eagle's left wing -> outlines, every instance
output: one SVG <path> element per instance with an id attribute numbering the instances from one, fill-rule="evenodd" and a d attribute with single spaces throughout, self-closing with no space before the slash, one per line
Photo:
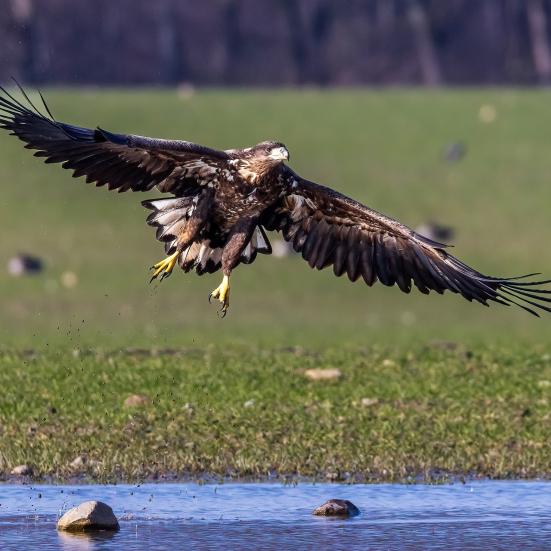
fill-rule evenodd
<path id="1" fill-rule="evenodd" d="M 86 182 L 120 191 L 148 191 L 156 186 L 160 191 L 181 195 L 212 182 L 220 169 L 226 167 L 226 161 L 230 158 L 227 153 L 185 141 L 158 139 L 129 134 L 115 134 L 99 128 L 95 129 L 82 128 L 55 120 L 44 103 L 46 114 L 41 113 L 33 104 L 30 98 L 21 90 L 28 105 L 22 103 L 0 86 L 0 127 L 9 131 L 24 142 L 26 148 L 37 150 L 35 156 L 45 158 L 46 163 L 62 163 L 63 168 L 72 169 L 73 177 L 86 176 Z"/>
<path id="2" fill-rule="evenodd" d="M 445 250 L 447 246 L 427 238 L 395 220 L 373 210 L 331 189 L 303 179 L 286 167 L 284 174 L 287 190 L 278 203 L 266 212 L 261 222 L 266 229 L 281 231 L 285 240 L 291 242 L 295 251 L 299 252 L 312 268 L 322 269 L 331 265 L 336 276 L 346 273 L 352 282 L 361 276 L 370 287 L 378 280 L 388 287 L 397 284 L 403 292 L 409 293 L 413 284 L 426 295 L 432 290 L 441 294 L 446 290 L 458 293 L 470 301 L 475 300 L 485 305 L 492 301 L 507 305 L 515 304 L 537 316 L 536 309 L 551 311 L 548 305 L 551 299 L 545 296 L 550 290 L 534 289 L 534 285 L 547 284 L 551 281 L 527 282 L 518 280 L 528 276 L 517 278 L 498 278 L 486 276 L 464 264 Z"/>

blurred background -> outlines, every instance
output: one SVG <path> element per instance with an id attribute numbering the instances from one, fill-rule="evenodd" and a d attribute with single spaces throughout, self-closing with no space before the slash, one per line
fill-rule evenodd
<path id="1" fill-rule="evenodd" d="M 551 126 L 549 83 L 551 79 L 551 0 L 207 0 L 200 2 L 176 0 L 0 0 L 0 82 L 8 86 L 13 75 L 33 93 L 40 87 L 57 119 L 85 126 L 160 137 L 185 139 L 220 148 L 242 147 L 272 138 L 285 142 L 291 152 L 291 166 L 303 176 L 335 188 L 433 237 L 454 243 L 456 256 L 492 275 L 514 275 L 536 271 L 551 274 L 550 220 Z M 5 133 L 0 136 L 0 310 L 0 346 L 170 346 L 235 341 L 288 345 L 294 344 L 455 339 L 494 341 L 516 339 L 549 343 L 549 321 L 498 306 L 488 309 L 452 296 L 403 295 L 397 288 L 369 287 L 334 277 L 330 271 L 315 272 L 274 237 L 277 258 L 260 256 L 254 264 L 236 270 L 229 317 L 222 323 L 207 302 L 208 292 L 218 284 L 218 274 L 200 278 L 178 272 L 161 284 L 148 285 L 148 267 L 164 255 L 139 201 L 157 194 L 119 194 L 91 188 L 56 165 L 44 165 Z"/>
<path id="2" fill-rule="evenodd" d="M 547 0 L 272 0 L 155 0 L 0 0 L 0 25 L 3 37 L 0 78 L 15 76 L 29 83 L 85 85 L 174 85 L 182 83 L 215 86 L 377 85 L 522 84 L 548 83 L 551 78 L 551 54 L 548 29 L 551 6 Z"/>

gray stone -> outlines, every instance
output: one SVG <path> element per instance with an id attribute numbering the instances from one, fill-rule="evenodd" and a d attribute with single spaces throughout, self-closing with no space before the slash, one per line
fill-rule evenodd
<path id="1" fill-rule="evenodd" d="M 360 513 L 359 509 L 354 504 L 348 500 L 336 499 L 330 499 L 313 511 L 313 515 L 324 516 L 355 516 Z"/>
<path id="2" fill-rule="evenodd" d="M 74 532 L 79 532 L 101 530 L 119 530 L 119 524 L 117 519 L 113 512 L 112 508 L 103 502 L 93 501 L 87 501 L 68 511 L 58 520 L 57 529 L 60 530 Z"/>

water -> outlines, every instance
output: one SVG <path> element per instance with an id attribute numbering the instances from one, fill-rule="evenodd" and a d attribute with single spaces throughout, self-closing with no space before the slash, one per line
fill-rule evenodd
<path id="1" fill-rule="evenodd" d="M 0 550 L 90 550 L 259 549 L 358 549 L 413 550 L 496 549 L 551 550 L 551 482 L 476 482 L 441 486 L 301 484 L 294 486 L 275 484 L 231 483 L 219 485 L 174 484 L 61 486 L 0 485 Z M 92 498 L 111 504 L 119 519 L 121 528 L 118 533 L 81 536 L 59 533 L 55 528 L 57 517 L 71 507 Z M 362 515 L 349 519 L 331 519 L 311 516 L 311 511 L 329 498 L 351 499 L 360 509 Z"/>

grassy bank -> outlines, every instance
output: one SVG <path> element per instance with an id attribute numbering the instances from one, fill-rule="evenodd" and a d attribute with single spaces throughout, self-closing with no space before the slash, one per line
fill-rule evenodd
<path id="1" fill-rule="evenodd" d="M 274 474 L 337 480 L 435 480 L 449 474 L 498 477 L 532 477 L 549 474 L 550 441 L 551 357 L 538 347 L 530 351 L 457 347 L 435 342 L 397 353 L 384 348 L 308 350 L 304 349 L 259 349 L 243 347 L 153 351 L 98 352 L 31 354 L 3 353 L 0 380 L 3 397 L 0 409 L 1 433 L 0 471 L 8 472 L 15 464 L 31 464 L 37 477 L 69 478 L 83 475 L 94 480 L 138 479 L 161 476 L 198 477 L 208 474 L 238 477 L 263 477 Z M 311 381 L 304 376 L 305 368 L 339 368 L 342 377 L 331 381 Z M 124 406 L 124 400 L 131 394 L 146 395 L 150 401 L 138 406 Z M 85 466 L 71 467 L 71 462 L 80 455 L 89 459 Z"/>

